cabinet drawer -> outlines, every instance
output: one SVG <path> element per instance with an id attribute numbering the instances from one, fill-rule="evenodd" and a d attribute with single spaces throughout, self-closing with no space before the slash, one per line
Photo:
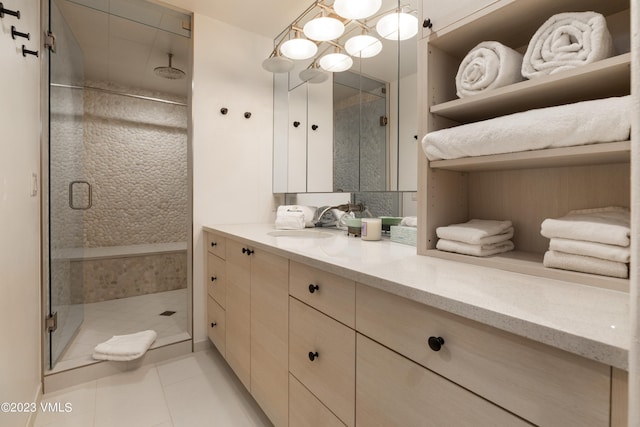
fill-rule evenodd
<path id="1" fill-rule="evenodd" d="M 290 272 L 290 283 L 289 294 L 352 328 L 355 323 L 355 282 L 327 272 L 291 261 Z"/>
<path id="2" fill-rule="evenodd" d="M 212 342 L 224 357 L 226 348 L 225 342 L 226 338 L 226 318 L 225 311 L 214 299 L 209 296 L 207 300 L 207 317 L 208 321 L 207 328 L 207 335 Z"/>
<path id="3" fill-rule="evenodd" d="M 289 421 L 291 426 L 302 427 L 315 427 L 319 426 L 326 427 L 342 427 L 346 426 L 305 387 L 296 378 L 289 374 Z"/>
<path id="4" fill-rule="evenodd" d="M 217 303 L 224 308 L 225 306 L 226 282 L 225 277 L 225 261 L 209 252 L 207 255 L 207 274 L 206 278 L 208 295 L 215 299 Z"/>
<path id="5" fill-rule="evenodd" d="M 210 232 L 206 233 L 206 247 L 209 252 L 223 259 L 227 258 L 226 257 L 226 238 L 218 234 Z"/>
<path id="6" fill-rule="evenodd" d="M 363 336 L 357 335 L 356 414 L 357 425 L 365 427 L 396 425 L 405 427 L 434 426 L 471 426 L 477 427 L 512 426 L 531 426 L 521 419 L 434 373 Z"/>
<path id="7" fill-rule="evenodd" d="M 348 426 L 354 426 L 355 374 L 355 331 L 297 300 L 290 297 L 289 371 L 302 383 L 324 404 Z"/>
<path id="8" fill-rule="evenodd" d="M 486 326 L 361 284 L 357 284 L 356 313 L 356 324 L 358 331 L 516 414 L 538 425 L 587 426 L 604 426 L 609 424 L 610 379 L 610 367 L 573 355 L 569 353 Z M 432 351 L 427 343 L 430 336 L 443 338 L 444 342 L 440 351 Z"/>

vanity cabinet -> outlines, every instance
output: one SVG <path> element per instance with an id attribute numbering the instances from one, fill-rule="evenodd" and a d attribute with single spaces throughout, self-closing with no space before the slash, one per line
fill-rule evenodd
<path id="1" fill-rule="evenodd" d="M 420 138 L 429 132 L 532 109 L 630 94 L 629 0 L 500 0 L 448 25 L 419 41 L 419 76 L 426 76 L 419 81 Z M 610 206 L 630 206 L 630 166 L 631 140 L 581 146 L 446 160 L 429 161 L 421 149 L 419 155 L 419 174 L 418 208 L 419 228 L 417 249 L 419 254 L 628 292 L 629 280 L 542 267 L 542 260 L 550 241 L 539 234 L 544 219 L 562 217 L 572 210 Z M 537 29 L 554 13 L 591 10 L 605 15 L 618 55 L 582 67 L 518 83 L 460 99 L 456 97 L 455 77 L 459 64 L 470 50 L 480 42 L 493 39 L 523 53 Z M 483 258 L 436 250 L 436 227 L 465 222 L 475 218 L 513 221 L 515 251 Z M 429 10 L 423 2 L 423 18 L 429 17 Z"/>
<path id="2" fill-rule="evenodd" d="M 225 260 L 226 254 L 226 240 L 224 237 L 214 233 L 206 233 L 205 255 L 207 269 L 205 279 L 207 291 L 207 334 L 209 338 L 223 356 L 225 356 L 226 350 L 226 313 L 224 308 L 226 300 Z"/>

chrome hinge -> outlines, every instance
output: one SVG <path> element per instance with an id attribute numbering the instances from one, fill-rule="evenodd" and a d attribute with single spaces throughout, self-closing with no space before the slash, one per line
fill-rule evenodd
<path id="1" fill-rule="evenodd" d="M 54 34 L 50 31 L 48 31 L 45 35 L 45 42 L 44 44 L 45 48 L 48 48 L 50 52 L 55 53 L 56 51 L 56 38 Z"/>
<path id="2" fill-rule="evenodd" d="M 57 328 L 57 312 L 55 312 L 51 314 L 46 318 L 45 326 L 47 330 L 47 332 L 53 332 L 58 329 Z"/>

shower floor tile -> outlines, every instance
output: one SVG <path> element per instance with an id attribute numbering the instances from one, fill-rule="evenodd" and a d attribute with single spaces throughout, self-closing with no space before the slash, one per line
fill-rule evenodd
<path id="1" fill-rule="evenodd" d="M 92 357 L 93 348 L 98 344 L 107 340 L 115 335 L 122 335 L 151 329 L 157 332 L 158 336 L 152 348 L 187 338 L 187 307 L 188 293 L 187 289 L 170 291 L 88 304 L 84 304 L 84 320 L 77 334 L 58 362 L 58 366 L 80 366 L 96 362 Z M 176 311 L 172 316 L 160 316 L 163 311 Z"/>

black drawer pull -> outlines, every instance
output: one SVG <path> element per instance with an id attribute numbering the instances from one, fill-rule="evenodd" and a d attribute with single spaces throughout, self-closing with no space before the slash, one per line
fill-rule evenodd
<path id="1" fill-rule="evenodd" d="M 315 352 L 309 352 L 308 355 L 309 358 L 312 363 L 315 359 L 319 357 L 319 355 L 317 351 Z"/>
<path id="2" fill-rule="evenodd" d="M 211 278 L 211 282 L 215 282 L 217 280 L 217 276 L 212 276 Z"/>
<path id="3" fill-rule="evenodd" d="M 314 292 L 319 290 L 319 285 L 315 284 L 309 284 L 309 288 L 308 286 L 309 292 L 313 294 Z"/>
<path id="4" fill-rule="evenodd" d="M 211 242 L 211 247 L 216 247 L 217 246 L 217 242 Z"/>
<path id="5" fill-rule="evenodd" d="M 316 131 L 319 127 L 318 125 L 314 124 L 311 126 L 313 131 Z"/>
<path id="6" fill-rule="evenodd" d="M 253 254 L 254 252 L 255 251 L 248 248 L 242 248 L 242 253 L 247 255 L 249 256 Z"/>
<path id="7" fill-rule="evenodd" d="M 432 351 L 440 351 L 445 342 L 443 338 L 439 337 L 432 336 L 428 338 L 428 344 Z"/>
<path id="8" fill-rule="evenodd" d="M 4 18 L 4 16 L 5 14 L 13 16 L 17 18 L 18 19 L 20 19 L 20 11 L 18 10 L 13 10 L 5 9 L 3 5 L 4 4 L 0 2 L 0 18 Z"/>
<path id="9" fill-rule="evenodd" d="M 212 328 L 217 326 L 217 323 L 216 322 L 212 322 L 211 325 Z"/>

